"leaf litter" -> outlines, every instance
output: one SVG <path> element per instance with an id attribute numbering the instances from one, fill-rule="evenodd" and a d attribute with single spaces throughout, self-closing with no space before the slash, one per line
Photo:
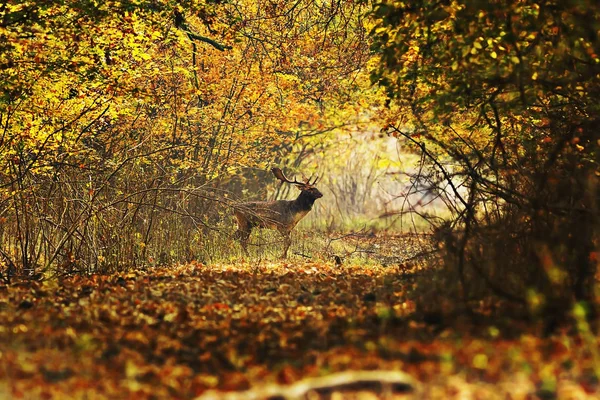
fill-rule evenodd
<path id="1" fill-rule="evenodd" d="M 476 398 L 489 399 L 596 398 L 600 393 L 593 354 L 599 340 L 564 331 L 543 338 L 533 324 L 505 331 L 503 327 L 478 324 L 460 318 L 450 321 L 428 321 L 419 316 L 404 265 L 384 266 L 333 265 L 328 263 L 262 263 L 204 265 L 197 263 L 109 276 L 72 277 L 48 282 L 23 281 L 0 289 L 0 397 L 29 399 L 66 398 L 305 398 Z M 359 375 L 379 370 L 380 382 Z M 394 384 L 384 380 L 393 374 Z"/>

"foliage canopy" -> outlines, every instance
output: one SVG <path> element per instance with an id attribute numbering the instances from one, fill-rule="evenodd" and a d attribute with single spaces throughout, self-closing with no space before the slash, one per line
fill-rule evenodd
<path id="1" fill-rule="evenodd" d="M 60 265 L 91 271 L 128 264 L 132 259 L 147 263 L 151 246 L 152 259 L 195 258 L 201 228 L 212 230 L 219 216 L 214 203 L 230 201 L 222 194 L 228 179 L 245 168 L 265 169 L 285 157 L 304 131 L 316 136 L 348 122 L 353 109 L 347 100 L 352 88 L 365 81 L 362 68 L 369 55 L 362 19 L 363 7 L 352 3 L 301 1 L 295 3 L 264 1 L 255 2 L 239 1 L 208 1 L 6 2 L 0 5 L 0 122 L 2 129 L 0 171 L 3 224 L 1 253 L 7 268 L 31 271 Z M 184 221 L 182 225 L 165 216 L 171 214 Z M 187 237 L 172 248 L 171 239 Z"/>
<path id="2" fill-rule="evenodd" d="M 516 2 L 425 1 L 413 2 L 386 1 L 374 6 L 371 34 L 382 64 L 372 72 L 372 80 L 386 87 L 389 97 L 411 110 L 411 118 L 390 122 L 389 131 L 423 150 L 438 175 L 430 175 L 431 188 L 453 205 L 455 216 L 452 226 L 460 227 L 460 232 L 445 239 L 465 291 L 474 295 L 477 285 L 466 281 L 481 280 L 497 294 L 519 302 L 528 302 L 528 290 L 540 293 L 548 309 L 568 307 L 570 296 L 592 302 L 599 223 L 597 186 L 599 177 L 600 67 L 600 10 L 596 1 L 528 1 Z"/>

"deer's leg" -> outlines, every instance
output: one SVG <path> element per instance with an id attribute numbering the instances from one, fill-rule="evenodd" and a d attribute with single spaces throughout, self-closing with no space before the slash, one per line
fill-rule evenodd
<path id="1" fill-rule="evenodd" d="M 249 256 L 249 253 L 247 249 L 248 241 L 252 228 L 248 220 L 241 214 L 236 213 L 235 215 L 238 223 L 238 230 L 234 234 L 234 238 L 240 241 L 241 246 L 246 256 Z"/>
<path id="2" fill-rule="evenodd" d="M 283 255 L 280 257 L 284 259 L 287 258 L 287 252 L 291 244 L 291 233 L 292 232 L 288 231 L 281 230 L 279 231 L 283 237 L 284 245 Z"/>
<path id="3" fill-rule="evenodd" d="M 249 253 L 247 249 L 248 241 L 251 231 L 251 227 L 250 229 L 244 230 L 238 230 L 239 234 L 239 238 L 241 246 L 246 256 L 249 256 Z"/>
<path id="4" fill-rule="evenodd" d="M 248 241 L 251 232 L 251 228 L 246 229 L 242 229 L 240 228 L 233 235 L 234 239 L 239 240 L 242 249 L 246 256 L 249 256 L 249 253 L 247 249 Z"/>

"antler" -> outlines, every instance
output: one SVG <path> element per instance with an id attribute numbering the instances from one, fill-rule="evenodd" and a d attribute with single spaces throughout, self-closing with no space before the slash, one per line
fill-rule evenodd
<path id="1" fill-rule="evenodd" d="M 293 181 L 289 180 L 283 173 L 281 169 L 277 167 L 273 167 L 271 170 L 276 177 L 278 179 L 282 182 L 296 184 L 296 185 L 307 186 L 314 186 L 320 178 L 318 175 L 314 180 L 311 184 L 310 182 L 312 176 L 308 179 L 304 177 L 302 182 L 297 181 L 295 177 Z"/>
<path id="2" fill-rule="evenodd" d="M 312 179 L 314 175 L 311 175 L 310 178 L 305 178 L 307 177 L 303 176 L 303 181 L 306 185 L 310 186 L 314 186 L 319 179 L 319 177 L 318 175 L 312 183 L 310 182 Z"/>
<path id="3" fill-rule="evenodd" d="M 283 173 L 281 169 L 277 167 L 273 167 L 271 170 L 277 179 L 278 179 L 283 183 L 289 183 L 299 185 L 304 185 L 307 183 L 303 182 L 298 182 L 294 177 L 294 181 L 289 180 Z"/>

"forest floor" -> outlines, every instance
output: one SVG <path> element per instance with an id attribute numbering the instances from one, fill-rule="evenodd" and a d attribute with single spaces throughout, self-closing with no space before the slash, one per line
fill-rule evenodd
<path id="1" fill-rule="evenodd" d="M 323 398 L 564 399 L 599 398 L 600 348 L 598 337 L 584 330 L 560 330 L 544 337 L 536 323 L 476 323 L 465 317 L 447 318 L 422 318 L 412 296 L 419 268 L 402 262 L 354 265 L 304 261 L 297 256 L 288 262 L 247 262 L 207 265 L 193 263 L 106 276 L 72 277 L 41 282 L 23 281 L 0 287 L 0 398 L 46 399 L 155 398 L 205 399 L 298 396 L 308 389 L 316 390 L 309 398 Z M 376 377 L 358 372 L 376 370 Z"/>

